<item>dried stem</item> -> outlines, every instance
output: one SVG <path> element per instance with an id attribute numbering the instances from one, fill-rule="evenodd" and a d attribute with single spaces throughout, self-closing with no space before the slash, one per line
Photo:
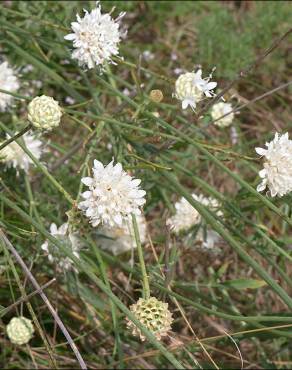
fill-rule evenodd
<path id="1" fill-rule="evenodd" d="M 239 72 L 236 78 L 229 83 L 225 88 L 204 107 L 199 112 L 197 115 L 197 120 L 200 117 L 212 106 L 222 97 L 223 97 L 226 92 L 230 90 L 231 87 L 236 83 L 242 79 L 248 76 L 253 69 L 257 68 L 266 57 L 275 50 L 286 37 L 292 32 L 292 28 L 291 27 L 288 31 L 279 38 L 273 42 L 271 46 L 265 51 L 252 63 L 245 69 Z"/>
<path id="2" fill-rule="evenodd" d="M 34 287 L 41 292 L 39 293 L 58 325 L 60 329 L 63 333 L 74 353 L 80 365 L 81 369 L 87 370 L 87 367 L 79 351 L 66 328 L 55 310 L 42 290 L 41 287 L 36 280 L 16 250 L 7 238 L 1 228 L 0 230 L 0 237 L 6 245 L 17 261 Z"/>
<path id="3" fill-rule="evenodd" d="M 251 100 L 246 103 L 239 106 L 240 107 L 235 108 L 227 113 L 223 115 L 211 122 L 210 121 L 210 125 L 233 113 L 235 113 L 252 104 L 271 95 L 279 90 L 280 90 L 287 87 L 292 84 L 292 81 L 290 81 L 286 83 L 279 86 L 278 87 L 268 91 L 265 93 Z"/>
<path id="4" fill-rule="evenodd" d="M 28 301 L 29 299 L 42 291 L 48 287 L 57 280 L 55 279 L 57 278 L 53 278 L 45 284 L 40 287 L 40 289 L 38 289 L 27 295 L 26 296 L 19 299 L 15 302 L 9 306 L 0 311 L 0 317 L 2 317 L 6 314 L 12 309 L 21 303 Z"/>

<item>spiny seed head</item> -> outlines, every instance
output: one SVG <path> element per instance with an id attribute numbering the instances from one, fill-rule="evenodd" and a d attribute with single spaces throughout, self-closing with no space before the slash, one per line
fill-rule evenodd
<path id="1" fill-rule="evenodd" d="M 41 95 L 43 96 L 36 97 L 29 103 L 28 108 L 28 119 L 34 127 L 40 130 L 51 130 L 59 125 L 62 115 L 62 111 L 60 107 L 58 102 L 51 97 L 45 95 Z"/>
<path id="2" fill-rule="evenodd" d="M 171 312 L 168 309 L 168 303 L 163 302 L 158 300 L 154 297 L 150 297 L 149 299 L 145 299 L 141 298 L 134 304 L 130 306 L 130 310 L 141 323 L 150 331 L 154 334 L 157 340 L 161 340 L 161 336 L 166 336 L 171 329 L 171 325 L 173 320 Z M 132 332 L 133 336 L 139 336 L 143 342 L 146 338 L 142 333 L 140 329 L 131 321 L 127 317 L 127 326 Z"/>
<path id="3" fill-rule="evenodd" d="M 163 99 L 164 98 L 163 94 L 161 90 L 155 89 L 156 90 L 151 90 L 150 94 L 149 95 L 149 96 L 152 101 L 156 103 L 160 103 Z"/>
<path id="4" fill-rule="evenodd" d="M 7 334 L 11 342 L 15 344 L 22 345 L 28 343 L 32 337 L 34 332 L 34 328 L 31 320 L 28 319 L 22 316 L 20 317 L 16 317 L 12 318 L 6 328 Z"/>

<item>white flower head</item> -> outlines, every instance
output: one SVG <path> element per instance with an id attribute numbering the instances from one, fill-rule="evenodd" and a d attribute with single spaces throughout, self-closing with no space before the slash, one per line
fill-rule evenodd
<path id="1" fill-rule="evenodd" d="M 175 203 L 175 209 L 176 211 L 174 215 L 168 219 L 166 223 L 171 228 L 174 233 L 180 233 L 181 231 L 185 231 L 189 229 L 193 226 L 199 224 L 201 221 L 201 216 L 197 210 L 184 198 L 182 197 L 179 201 Z M 206 197 L 201 194 L 197 195 L 193 193 L 192 196 L 195 200 L 210 208 L 215 211 L 218 216 L 222 216 L 222 212 L 218 209 L 219 205 L 218 201 L 211 197 Z"/>
<path id="2" fill-rule="evenodd" d="M 97 6 L 90 13 L 84 9 L 85 14 L 82 19 L 77 13 L 77 22 L 72 22 L 71 25 L 73 32 L 63 37 L 67 40 L 73 41 L 73 46 L 75 49 L 72 53 L 72 58 L 78 60 L 79 65 L 84 66 L 84 65 L 91 69 L 95 66 L 102 66 L 106 61 L 112 63 L 112 56 L 115 56 L 119 54 L 119 50 L 118 46 L 122 36 L 121 32 L 119 29 L 119 20 L 126 14 L 121 12 L 117 19 L 113 19 L 110 14 L 102 14 L 99 2 L 97 2 Z"/>
<path id="3" fill-rule="evenodd" d="M 262 182 L 258 186 L 256 190 L 260 192 L 268 188 L 272 197 L 278 196 L 281 197 L 292 191 L 292 140 L 289 140 L 288 132 L 282 135 L 276 133 L 274 139 L 270 142 L 265 144 L 268 149 L 259 148 L 255 148 L 256 152 L 260 155 L 265 157 L 264 168 L 259 172 L 259 176 L 262 178 Z"/>
<path id="4" fill-rule="evenodd" d="M 211 112 L 212 119 L 215 120 L 214 124 L 220 127 L 226 127 L 230 126 L 234 118 L 234 114 L 232 111 L 233 109 L 231 103 L 220 102 L 213 105 Z M 224 117 L 221 116 L 227 115 Z M 222 117 L 221 119 L 218 118 Z"/>
<path id="5" fill-rule="evenodd" d="M 59 125 L 62 115 L 62 111 L 60 107 L 58 102 L 51 97 L 44 95 L 34 98 L 28 105 L 28 119 L 32 125 L 36 128 L 40 130 L 51 130 Z"/>
<path id="6" fill-rule="evenodd" d="M 2 90 L 6 90 L 9 92 L 13 93 L 17 91 L 19 89 L 20 85 L 19 81 L 16 75 L 14 70 L 10 67 L 9 66 L 7 61 L 3 61 L 5 62 L 0 63 L 0 87 Z M 7 110 L 9 106 L 11 106 L 13 100 L 13 96 L 5 93 L 4 92 L 0 92 L 0 111 L 4 112 L 5 111 Z"/>
<path id="7" fill-rule="evenodd" d="M 129 220 L 123 222 L 121 227 L 113 227 L 103 226 L 98 230 L 101 234 L 100 243 L 102 249 L 112 252 L 115 256 L 125 252 L 136 248 L 136 243 L 134 231 L 132 222 Z M 137 224 L 141 243 L 143 245 L 146 241 L 146 222 L 145 217 L 141 214 L 136 217 Z"/>
<path id="8" fill-rule="evenodd" d="M 86 177 L 81 180 L 90 189 L 81 195 L 85 200 L 79 203 L 79 207 L 90 220 L 93 227 L 97 226 L 101 223 L 111 227 L 118 226 L 121 228 L 123 221 L 131 220 L 131 214 L 140 215 L 141 213 L 140 208 L 146 201 L 144 197 L 146 192 L 138 187 L 142 180 L 133 178 L 123 170 L 121 163 L 114 165 L 112 160 L 106 167 L 100 162 L 94 159 L 93 177 Z"/>
<path id="9" fill-rule="evenodd" d="M 6 328 L 6 331 L 9 338 L 12 343 L 19 345 L 27 344 L 31 339 L 33 337 L 34 329 L 32 322 L 32 321 L 22 316 L 18 317 L 13 317 L 10 321 Z"/>
<path id="10" fill-rule="evenodd" d="M 15 168 L 18 172 L 18 169 L 24 170 L 27 174 L 31 165 L 35 165 L 31 159 L 15 141 L 13 141 L 5 147 L 0 151 L 0 162 L 4 162 L 8 168 L 11 167 Z M 36 159 L 40 159 L 43 151 L 42 145 L 43 143 L 32 135 L 25 133 L 22 138 L 26 147 L 33 155 Z M 7 139 L 11 138 L 7 134 Z"/>
<path id="11" fill-rule="evenodd" d="M 220 235 L 216 232 L 207 228 L 207 231 L 202 228 L 200 228 L 196 234 L 195 247 L 202 250 L 207 251 L 218 253 L 220 250 L 217 246 L 221 239 Z"/>
<path id="12" fill-rule="evenodd" d="M 209 82 L 212 77 L 212 75 L 206 78 L 202 79 L 202 70 L 200 69 L 196 72 L 188 72 L 180 75 L 176 81 L 175 86 L 175 92 L 174 96 L 178 99 L 182 101 L 182 109 L 186 109 L 189 105 L 193 110 L 196 108 L 196 104 L 202 100 L 204 96 L 211 97 L 215 96 L 213 89 L 217 86 L 217 82 Z"/>
<path id="13" fill-rule="evenodd" d="M 60 241 L 65 246 L 79 259 L 79 251 L 81 248 L 81 242 L 76 233 L 71 233 L 69 230 L 69 223 L 64 223 L 58 228 L 55 223 L 52 223 L 50 227 L 50 234 Z M 57 270 L 61 272 L 72 269 L 76 270 L 73 265 L 73 261 L 67 256 L 56 246 L 47 240 L 41 245 L 41 249 L 45 251 L 47 255 L 50 262 L 56 266 Z"/>

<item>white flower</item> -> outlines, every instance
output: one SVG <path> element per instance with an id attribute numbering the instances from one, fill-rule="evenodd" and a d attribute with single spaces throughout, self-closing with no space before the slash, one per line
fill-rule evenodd
<path id="1" fill-rule="evenodd" d="M 131 214 L 140 215 L 141 213 L 140 208 L 146 201 L 144 197 L 146 193 L 144 190 L 140 190 L 139 186 L 142 180 L 138 179 L 134 179 L 124 171 L 120 162 L 113 166 L 113 160 L 106 167 L 100 162 L 94 159 L 93 178 L 89 177 L 82 178 L 82 183 L 89 187 L 89 191 L 83 192 L 82 197 L 86 200 L 79 203 L 79 207 L 90 220 L 93 227 L 98 226 L 101 222 L 111 227 L 116 226 L 122 227 L 123 221 L 131 220 Z"/>
<path id="2" fill-rule="evenodd" d="M 15 141 L 13 141 L 5 147 L 0 151 L 0 162 L 4 162 L 8 167 L 12 167 L 14 168 L 24 170 L 27 174 L 30 166 L 35 164 L 31 159 Z M 42 142 L 33 136 L 27 133 L 22 136 L 22 138 L 26 147 L 33 155 L 36 159 L 40 159 L 41 155 L 43 151 L 42 146 Z M 7 140 L 11 136 L 7 135 Z"/>
<path id="3" fill-rule="evenodd" d="M 44 95 L 34 98 L 28 105 L 28 119 L 35 128 L 42 130 L 50 130 L 59 125 L 62 115 L 62 111 L 60 107 L 58 102 L 51 97 Z"/>
<path id="4" fill-rule="evenodd" d="M 118 255 L 129 250 L 136 248 L 136 242 L 133 227 L 131 220 L 123 222 L 121 227 L 114 227 L 102 226 L 98 231 L 100 234 L 100 238 L 101 248 L 105 250 L 111 251 L 114 255 Z M 136 217 L 141 244 L 144 244 L 146 241 L 146 221 L 143 215 L 140 215 Z"/>
<path id="5" fill-rule="evenodd" d="M 180 233 L 181 231 L 190 229 L 193 226 L 201 222 L 201 216 L 197 210 L 184 198 L 182 197 L 179 201 L 175 203 L 176 213 L 171 217 L 167 221 L 167 225 L 171 227 L 172 231 L 176 233 Z M 195 200 L 210 208 L 217 213 L 218 217 L 222 215 L 222 211 L 218 210 L 219 204 L 217 200 L 211 197 L 205 197 L 201 194 L 197 195 L 193 193 L 192 196 Z"/>
<path id="6" fill-rule="evenodd" d="M 146 50 L 144 51 L 143 51 L 142 55 L 145 61 L 149 62 L 150 61 L 154 59 L 155 58 L 155 54 L 150 51 L 151 50 Z"/>
<path id="7" fill-rule="evenodd" d="M 52 223 L 50 227 L 50 234 L 60 241 L 63 245 L 67 247 L 78 259 L 79 257 L 79 251 L 81 248 L 81 242 L 76 233 L 71 233 L 69 230 L 69 223 L 64 223 L 58 228 L 55 223 Z M 56 246 L 47 240 L 41 245 L 41 249 L 45 251 L 47 254 L 49 261 L 56 266 L 59 271 L 74 269 L 73 265 L 73 261 L 67 256 Z"/>
<path id="8" fill-rule="evenodd" d="M 71 105 L 75 104 L 76 103 L 75 99 L 71 98 L 73 97 L 67 96 L 65 99 L 65 103 Z"/>
<path id="9" fill-rule="evenodd" d="M 34 332 L 34 328 L 31 320 L 28 319 L 22 316 L 18 317 L 16 317 L 12 318 L 6 328 L 7 334 L 9 338 L 12 343 L 20 345 L 27 344 L 30 340 L 32 337 Z"/>
<path id="10" fill-rule="evenodd" d="M 264 168 L 259 172 L 259 176 L 262 178 L 262 182 L 258 186 L 256 190 L 260 192 L 268 188 L 272 197 L 278 196 L 282 196 L 292 191 L 292 140 L 289 140 L 288 132 L 281 136 L 276 132 L 274 139 L 270 142 L 265 144 L 268 149 L 259 148 L 255 148 L 256 152 L 260 155 L 265 157 Z"/>
<path id="11" fill-rule="evenodd" d="M 192 72 L 188 72 L 180 75 L 176 81 L 175 86 L 175 92 L 174 96 L 178 99 L 182 101 L 182 109 L 186 109 L 189 105 L 193 110 L 196 108 L 196 104 L 203 99 L 204 95 L 208 97 L 216 96 L 212 90 L 217 86 L 217 82 L 209 82 L 212 76 L 211 75 L 203 80 L 202 76 L 202 71 L 200 68 L 196 73 Z"/>
<path id="12" fill-rule="evenodd" d="M 200 228 L 196 234 L 195 247 L 204 250 L 209 251 L 216 252 L 220 250 L 219 248 L 216 248 L 216 246 L 219 242 L 221 239 L 220 235 L 216 232 L 207 228 L 206 232 L 203 228 Z"/>
<path id="13" fill-rule="evenodd" d="M 76 17 L 78 22 L 72 22 L 71 27 L 74 32 L 63 37 L 67 40 L 73 41 L 73 46 L 75 49 L 72 54 L 72 58 L 78 60 L 79 66 L 87 65 L 89 69 L 94 68 L 95 65 L 102 66 L 105 61 L 112 62 L 111 57 L 119 54 L 119 50 L 118 45 L 121 39 L 121 33 L 119 29 L 119 20 L 126 14 L 121 12 L 117 19 L 113 19 L 110 14 L 101 14 L 101 6 L 97 3 L 97 7 L 89 13 L 84 9 L 85 15 L 82 19 L 77 13 Z"/>
<path id="14" fill-rule="evenodd" d="M 8 91 L 13 93 L 17 91 L 19 89 L 20 85 L 18 79 L 15 74 L 14 69 L 10 68 L 7 61 L 0 63 L 0 89 Z M 5 112 L 11 104 L 13 100 L 13 96 L 5 93 L 0 92 L 0 111 Z"/>
<path id="15" fill-rule="evenodd" d="M 230 126 L 234 118 L 234 114 L 232 111 L 233 109 L 231 104 L 229 103 L 220 102 L 213 105 L 211 113 L 212 119 L 215 120 L 214 124 L 220 127 L 225 127 Z M 224 117 L 221 116 L 227 115 Z M 219 119 L 221 117 L 223 118 Z"/>

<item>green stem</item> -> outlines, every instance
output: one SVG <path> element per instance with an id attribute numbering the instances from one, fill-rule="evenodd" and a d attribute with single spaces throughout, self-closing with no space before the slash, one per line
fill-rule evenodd
<path id="1" fill-rule="evenodd" d="M 33 155 L 20 140 L 16 140 L 17 143 L 22 149 L 31 159 L 39 170 L 41 170 L 48 179 L 57 190 L 62 193 L 67 200 L 67 201 L 73 205 L 75 203 L 73 198 L 71 196 L 55 179 L 48 171 L 46 167 L 42 165 L 40 161 L 36 158 Z M 0 127 L 6 132 L 11 135 L 11 131 L 8 129 L 6 127 L 1 121 L 0 123 Z"/>
<path id="2" fill-rule="evenodd" d="M 292 219 L 287 216 L 270 201 L 264 196 L 255 190 L 253 187 L 234 172 L 227 167 L 204 147 L 204 145 L 192 139 L 181 131 L 159 117 L 155 117 L 152 113 L 145 111 L 142 114 L 146 117 L 153 120 L 160 126 L 172 132 L 176 135 L 181 139 L 190 144 L 203 154 L 212 162 L 219 168 L 225 172 L 244 188 L 246 189 L 258 199 L 266 206 L 282 218 L 292 227 Z M 140 106 L 130 98 L 122 93 L 118 90 L 113 88 L 110 84 L 100 77 L 96 76 L 97 80 L 106 87 L 113 91 L 131 106 L 136 109 Z"/>
<path id="3" fill-rule="evenodd" d="M 275 281 L 249 254 L 245 252 L 241 246 L 216 220 L 208 209 L 203 205 L 199 202 L 194 199 L 176 179 L 173 175 L 168 172 L 164 171 L 163 174 L 177 191 L 202 215 L 208 224 L 223 237 L 245 262 L 247 262 L 269 285 L 287 305 L 291 310 L 292 306 L 292 300 L 286 292 Z"/>
<path id="4" fill-rule="evenodd" d="M 49 355 L 50 362 L 54 369 L 58 368 L 52 349 L 44 333 L 30 302 L 28 300 L 26 304 L 35 325 L 44 343 L 46 349 Z M 23 286 L 20 280 L 20 278 L 13 262 L 10 256 L 4 241 L 3 240 L 0 235 L 1 244 L 2 244 L 4 252 L 12 271 L 20 291 L 23 299 L 27 300 L 27 295 Z"/>
<path id="5" fill-rule="evenodd" d="M 143 294 L 145 299 L 149 299 L 150 297 L 150 289 L 148 277 L 144 259 L 143 254 L 143 252 L 139 234 L 137 222 L 136 218 L 134 214 L 132 214 L 132 221 L 134 232 L 137 247 L 138 255 L 141 271 L 143 282 Z"/>
<path id="6" fill-rule="evenodd" d="M 27 132 L 32 128 L 32 125 L 30 124 L 28 125 L 16 134 L 8 139 L 0 145 L 0 151 L 12 142 L 24 135 Z"/>
<path id="7" fill-rule="evenodd" d="M 158 341 L 153 333 L 146 328 L 136 317 L 122 302 L 112 291 L 108 289 L 104 283 L 99 279 L 97 277 L 89 265 L 82 261 L 78 258 L 65 246 L 57 239 L 55 238 L 48 232 L 37 222 L 33 219 L 25 212 L 8 199 L 0 192 L 0 199 L 8 206 L 13 209 L 25 220 L 31 224 L 46 238 L 50 241 L 75 263 L 77 267 L 87 275 L 113 302 L 141 331 L 153 346 L 157 348 L 168 360 L 174 367 L 176 369 L 182 369 L 186 368 L 173 356 L 173 354 Z"/>
<path id="8" fill-rule="evenodd" d="M 111 311 L 112 317 L 113 326 L 115 334 L 115 340 L 116 344 L 115 346 L 115 350 L 117 349 L 118 356 L 120 361 L 123 361 L 122 356 L 121 341 L 119 329 L 119 324 L 117 315 L 117 311 L 114 303 L 110 300 Z M 93 249 L 97 259 L 99 266 L 102 278 L 105 284 L 110 291 L 112 291 L 109 279 L 107 275 L 105 264 L 99 250 L 98 246 L 97 246 L 93 243 L 89 241 Z"/>

